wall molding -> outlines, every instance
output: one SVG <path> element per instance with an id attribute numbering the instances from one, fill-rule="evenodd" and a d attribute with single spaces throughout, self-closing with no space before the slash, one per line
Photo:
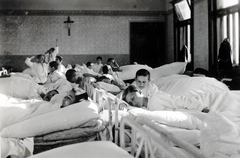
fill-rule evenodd
<path id="1" fill-rule="evenodd" d="M 163 16 L 167 15 L 167 12 L 165 11 L 114 11 L 96 10 L 0 10 L 0 16 L 23 16 L 58 16 L 67 15 L 72 16 L 76 15 L 77 17 L 78 15 L 85 16 L 83 15 L 90 16 L 103 16 L 101 15 L 108 16 Z"/>

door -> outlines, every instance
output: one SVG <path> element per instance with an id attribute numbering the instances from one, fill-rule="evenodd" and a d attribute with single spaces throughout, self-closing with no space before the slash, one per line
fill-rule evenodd
<path id="1" fill-rule="evenodd" d="M 131 63 L 136 62 L 140 64 L 145 64 L 149 66 L 154 68 L 163 65 L 165 60 L 165 24 L 162 22 L 130 22 L 130 61 Z"/>

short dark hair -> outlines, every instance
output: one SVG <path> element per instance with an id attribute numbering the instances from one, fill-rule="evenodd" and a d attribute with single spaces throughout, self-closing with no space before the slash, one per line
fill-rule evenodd
<path id="1" fill-rule="evenodd" d="M 109 70 L 108 65 L 104 65 L 103 67 L 102 65 L 102 70 L 103 74 L 108 74 Z"/>
<path id="2" fill-rule="evenodd" d="M 56 56 L 56 60 L 57 58 L 61 63 L 63 59 L 63 57 L 62 56 Z"/>
<path id="3" fill-rule="evenodd" d="M 55 51 L 55 47 L 54 49 L 53 47 L 48 50 L 49 51 L 54 52 Z"/>
<path id="4" fill-rule="evenodd" d="M 115 59 L 111 58 L 108 58 L 107 62 L 110 62 Z"/>
<path id="5" fill-rule="evenodd" d="M 55 69 L 56 70 L 57 70 L 59 65 L 56 61 L 53 61 L 49 63 L 49 65 L 52 69 L 53 66 Z"/>
<path id="6" fill-rule="evenodd" d="M 74 77 L 76 74 L 76 70 L 72 69 L 68 69 L 70 70 L 67 70 L 66 75 L 65 73 L 66 76 L 66 78 L 70 83 L 73 76 Z"/>
<path id="7" fill-rule="evenodd" d="M 135 75 L 136 79 L 138 76 L 146 76 L 144 77 L 148 76 L 150 80 L 150 72 L 148 70 L 144 69 L 139 69 L 136 73 L 136 77 Z"/>
<path id="8" fill-rule="evenodd" d="M 138 91 L 137 87 L 134 85 L 129 85 L 123 92 L 122 96 L 122 100 L 126 101 L 127 103 L 126 98 L 126 97 L 129 93 L 136 92 Z"/>
<path id="9" fill-rule="evenodd" d="M 86 65 L 87 67 L 91 66 L 92 62 L 87 62 Z"/>
<path id="10" fill-rule="evenodd" d="M 41 59 L 42 57 L 46 58 L 45 57 L 43 54 L 39 54 L 34 57 L 37 59 Z"/>
<path id="11" fill-rule="evenodd" d="M 98 59 L 102 60 L 102 58 L 103 57 L 99 56 L 95 59 L 99 60 Z"/>

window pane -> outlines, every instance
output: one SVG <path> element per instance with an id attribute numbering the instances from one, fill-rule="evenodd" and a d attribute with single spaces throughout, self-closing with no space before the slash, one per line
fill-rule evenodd
<path id="1" fill-rule="evenodd" d="M 187 1 L 186 0 L 182 0 L 184 1 L 181 1 L 175 4 L 174 7 L 175 5 L 175 10 L 179 20 L 180 21 L 186 20 L 191 18 L 191 13 L 190 8 Z"/>
<path id="2" fill-rule="evenodd" d="M 217 9 L 221 9 L 233 6 L 237 4 L 239 4 L 239 0 L 217 0 Z"/>
<path id="3" fill-rule="evenodd" d="M 233 16 L 233 21 L 234 19 L 233 26 L 233 64 L 235 65 L 239 65 L 239 13 L 235 13 Z"/>

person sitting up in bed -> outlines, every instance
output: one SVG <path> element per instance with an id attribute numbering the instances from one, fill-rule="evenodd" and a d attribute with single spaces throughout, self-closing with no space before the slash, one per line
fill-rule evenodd
<path id="1" fill-rule="evenodd" d="M 62 64 L 63 58 L 62 56 L 56 56 L 56 60 L 55 61 L 59 64 L 58 69 L 58 71 L 64 74 L 65 76 L 66 70 L 66 69 L 64 65 Z"/>
<path id="2" fill-rule="evenodd" d="M 93 71 L 97 73 L 100 73 L 100 70 L 103 65 L 102 62 L 102 57 L 100 56 L 99 55 L 96 59 L 96 63 L 94 63 L 94 65 L 92 67 Z"/>
<path id="3" fill-rule="evenodd" d="M 180 109 L 196 110 L 204 112 L 208 112 L 209 111 L 207 107 L 208 106 L 203 105 L 203 103 L 198 100 L 194 98 L 190 98 L 183 96 L 174 96 L 161 91 L 159 91 L 151 95 L 149 98 L 145 97 L 137 87 L 133 85 L 128 86 L 124 91 L 122 97 L 123 100 L 125 101 L 130 105 L 135 107 L 146 108 L 151 111 L 171 110 Z"/>
<path id="4" fill-rule="evenodd" d="M 108 65 L 104 65 L 102 68 L 102 74 L 103 72 L 102 76 L 104 76 L 108 78 L 109 80 L 110 78 L 110 82 L 115 85 L 119 87 L 121 90 L 125 89 L 126 85 L 121 79 L 113 75 L 112 76 L 111 67 Z"/>
<path id="5" fill-rule="evenodd" d="M 49 72 L 46 83 L 44 84 L 48 84 L 55 83 L 57 80 L 62 79 L 66 79 L 65 75 L 58 71 L 58 68 L 59 64 L 55 61 L 53 61 L 49 63 Z"/>
<path id="6" fill-rule="evenodd" d="M 121 72 L 122 70 L 118 64 L 114 59 L 115 58 L 108 58 L 107 63 L 108 66 L 109 64 L 114 72 L 118 71 Z"/>
<path id="7" fill-rule="evenodd" d="M 141 69 L 136 72 L 135 81 L 131 84 L 137 87 L 146 98 L 150 97 L 150 96 L 158 91 L 158 87 L 153 83 L 150 80 L 150 72 L 148 70 L 144 69 Z"/>
<path id="8" fill-rule="evenodd" d="M 32 76 L 35 82 L 41 84 L 45 83 L 47 81 L 48 69 L 48 63 L 45 62 L 45 56 L 41 54 L 38 54 L 40 55 L 29 57 L 31 58 L 26 58 L 25 63 L 30 67 L 31 73 Z"/>

